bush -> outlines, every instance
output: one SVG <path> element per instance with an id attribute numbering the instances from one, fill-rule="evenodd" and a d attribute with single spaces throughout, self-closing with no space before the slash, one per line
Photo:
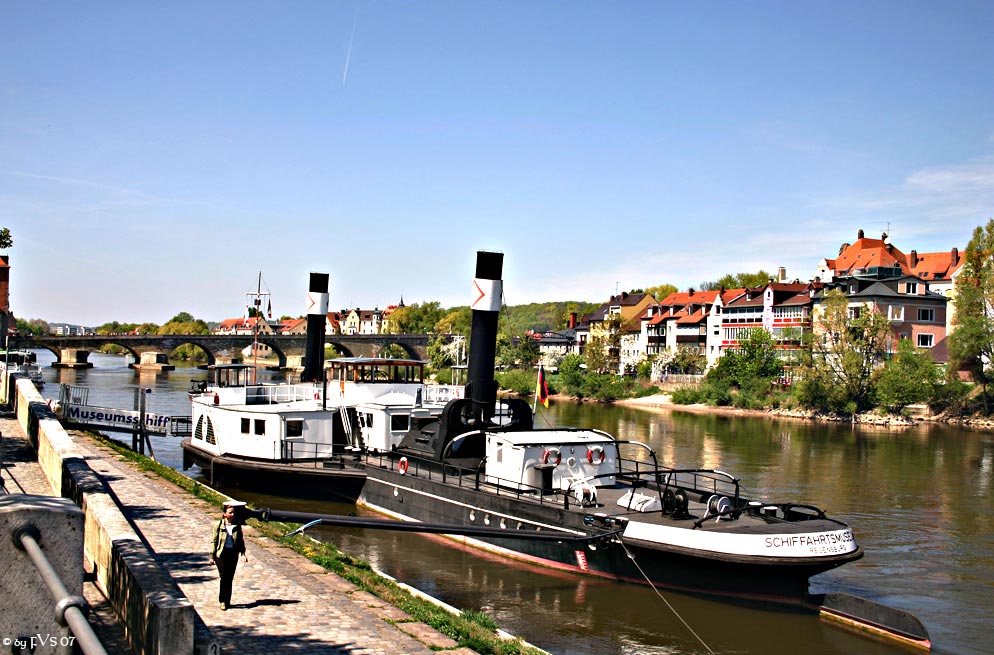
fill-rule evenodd
<path id="1" fill-rule="evenodd" d="M 634 397 L 641 398 L 661 394 L 662 390 L 656 385 L 650 385 L 652 386 L 642 387 L 636 390 Z"/>
<path id="2" fill-rule="evenodd" d="M 499 373 L 496 378 L 501 389 L 515 393 L 522 396 L 529 396 L 535 393 L 537 381 L 537 373 L 533 371 L 528 371 L 520 369 L 512 369 L 503 373 Z"/>
<path id="3" fill-rule="evenodd" d="M 702 390 L 695 387 L 684 386 L 676 389 L 671 395 L 672 401 L 676 404 L 697 404 L 705 402 L 704 394 Z"/>
<path id="4" fill-rule="evenodd" d="M 979 400 L 979 394 L 974 393 L 974 386 L 958 379 L 952 379 L 936 386 L 934 395 L 929 405 L 930 409 L 934 412 L 939 413 L 947 412 L 960 415 L 968 413 L 982 413 L 983 408 L 981 402 L 970 402 Z"/>

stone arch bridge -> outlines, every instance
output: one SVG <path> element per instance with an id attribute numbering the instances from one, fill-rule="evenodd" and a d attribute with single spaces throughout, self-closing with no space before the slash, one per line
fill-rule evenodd
<path id="1" fill-rule="evenodd" d="M 306 335 L 300 335 L 215 335 L 148 335 L 114 334 L 78 336 L 23 336 L 12 339 L 16 348 L 47 349 L 56 355 L 53 367 L 70 368 L 85 368 L 93 365 L 87 359 L 90 353 L 107 345 L 117 345 L 132 355 L 137 363 L 163 361 L 166 355 L 181 346 L 188 344 L 199 348 L 205 353 L 208 364 L 229 363 L 240 359 L 242 350 L 256 342 L 269 347 L 278 359 L 280 368 L 301 367 L 306 349 Z M 412 359 L 427 359 L 427 347 L 431 335 L 386 334 L 382 335 L 325 335 L 325 343 L 334 346 L 342 356 L 379 356 L 390 345 L 400 346 Z"/>

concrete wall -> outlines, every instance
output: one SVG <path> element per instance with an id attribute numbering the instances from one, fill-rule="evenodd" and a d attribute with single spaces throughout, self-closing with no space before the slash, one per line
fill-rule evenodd
<path id="1" fill-rule="evenodd" d="M 90 468 L 43 398 L 28 379 L 20 379 L 3 392 L 14 404 L 19 423 L 38 452 L 39 463 L 55 494 L 71 499 L 85 512 L 84 553 L 95 569 L 97 583 L 119 616 L 134 651 L 142 655 L 184 655 L 194 653 L 194 608 L 140 540 L 97 475 Z"/>

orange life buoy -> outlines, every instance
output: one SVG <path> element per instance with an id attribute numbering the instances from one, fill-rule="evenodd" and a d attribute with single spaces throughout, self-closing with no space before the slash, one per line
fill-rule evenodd
<path id="1" fill-rule="evenodd" d="M 398 468 L 399 472 L 403 475 L 407 472 L 409 465 L 408 461 L 406 457 L 402 457 L 398 463 Z"/>
<path id="2" fill-rule="evenodd" d="M 561 451 L 557 448 L 547 448 L 543 454 L 542 463 L 545 464 L 559 465 L 561 461 Z"/>
<path id="3" fill-rule="evenodd" d="M 603 447 L 599 446 L 593 446 L 588 449 L 587 458 L 588 462 L 596 466 L 602 464 L 605 458 L 605 453 Z"/>
<path id="4" fill-rule="evenodd" d="M 314 394 L 314 400 L 319 400 L 320 398 L 320 393 L 316 392 Z"/>

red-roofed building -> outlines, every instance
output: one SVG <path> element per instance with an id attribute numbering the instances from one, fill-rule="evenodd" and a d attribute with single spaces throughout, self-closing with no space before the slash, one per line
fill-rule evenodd
<path id="1" fill-rule="evenodd" d="M 946 297 L 948 302 L 944 312 L 946 330 L 950 331 L 955 309 L 955 279 L 964 264 L 964 258 L 956 246 L 947 251 L 923 253 L 912 250 L 907 254 L 892 245 L 886 232 L 878 239 L 865 238 L 863 230 L 859 230 L 854 244 L 843 243 L 835 259 L 823 259 L 818 265 L 818 274 L 827 284 L 839 279 L 851 279 L 871 282 L 897 279 L 906 276 L 913 276 L 926 282 L 928 292 Z M 933 353 L 938 354 L 945 351 L 940 348 Z"/>
<path id="2" fill-rule="evenodd" d="M 752 329 L 761 328 L 770 333 L 776 341 L 784 363 L 789 365 L 792 360 L 791 352 L 800 349 L 803 335 L 812 331 L 812 321 L 815 292 L 823 286 L 819 283 L 781 282 L 771 282 L 763 287 L 748 289 L 725 306 L 721 320 L 721 342 L 719 356 L 731 349 L 735 349 Z"/>
<path id="3" fill-rule="evenodd" d="M 253 335 L 258 329 L 258 334 L 273 334 L 274 330 L 269 324 L 264 317 L 258 316 L 249 318 L 242 317 L 223 320 L 215 330 L 213 330 L 213 334 L 222 335 Z"/>

